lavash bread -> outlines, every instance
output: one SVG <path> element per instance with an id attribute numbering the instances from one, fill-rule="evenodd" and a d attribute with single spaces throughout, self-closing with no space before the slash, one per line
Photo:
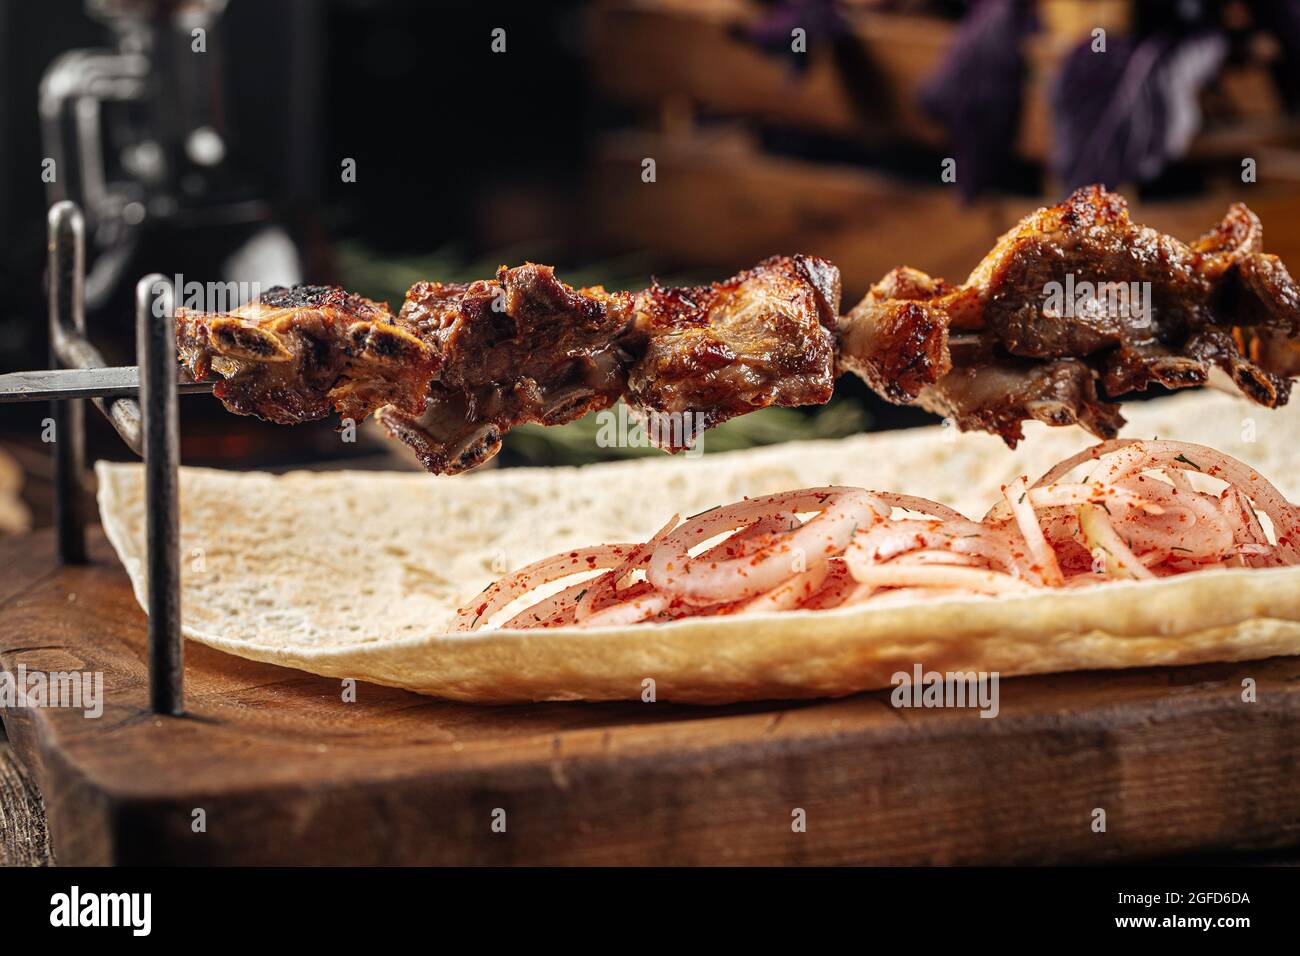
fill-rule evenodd
<path id="1" fill-rule="evenodd" d="M 571 546 L 646 539 L 674 512 L 687 515 L 746 496 L 828 483 L 901 491 L 943 501 L 978 519 L 997 497 L 999 486 L 1021 473 L 1032 477 L 1095 440 L 1075 428 L 1050 429 L 1029 423 L 1026 440 L 1013 452 L 992 436 L 936 427 L 709 455 L 690 458 L 663 457 L 580 468 L 504 469 L 457 477 L 340 471 L 275 475 L 182 468 L 183 627 L 187 636 L 233 654 L 330 676 L 372 681 L 448 698 L 480 702 L 641 698 L 652 680 L 656 699 L 706 703 L 838 695 L 887 686 L 895 672 L 913 669 L 998 671 L 1002 675 L 1249 659 L 1300 653 L 1300 569 L 1238 569 L 1012 598 L 971 598 L 909 606 L 698 619 L 609 629 L 444 633 L 455 609 L 504 572 Z M 1255 466 L 1293 500 L 1300 496 L 1300 409 L 1266 410 L 1227 395 L 1204 391 L 1126 406 L 1126 436 L 1171 438 L 1208 444 Z M 143 605 L 145 504 L 140 464 L 97 464 L 102 521 Z"/>

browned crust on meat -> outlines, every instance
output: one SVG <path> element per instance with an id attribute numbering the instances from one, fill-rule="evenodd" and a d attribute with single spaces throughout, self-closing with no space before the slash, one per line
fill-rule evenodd
<path id="1" fill-rule="evenodd" d="M 886 275 L 839 324 L 839 370 L 856 373 L 883 396 L 899 404 L 915 400 L 924 388 L 934 384 L 952 369 L 948 345 L 949 323 L 948 303 L 952 290 L 940 279 L 934 279 L 915 269 L 901 267 Z"/>
<path id="2" fill-rule="evenodd" d="M 807 256 L 774 257 L 725 281 L 692 288 L 667 288 L 656 285 L 636 295 L 636 326 L 626 345 L 636 358 L 629 368 L 627 400 L 643 417 L 669 416 L 672 427 L 652 429 L 652 436 L 664 449 L 675 452 L 690 446 L 701 430 L 758 408 L 776 405 L 795 406 L 825 403 L 834 391 L 835 329 L 839 309 L 840 279 L 838 270 L 826 260 Z"/>
<path id="3" fill-rule="evenodd" d="M 384 305 L 333 287 L 273 288 L 255 302 L 226 313 L 205 313 L 182 308 L 176 310 L 177 342 L 181 361 L 196 380 L 220 376 L 213 393 L 232 411 L 286 424 L 322 418 L 336 410 L 341 416 L 361 419 L 387 403 L 414 410 L 422 404 L 423 394 L 440 363 L 439 355 L 413 331 L 399 323 Z"/>
<path id="4" fill-rule="evenodd" d="M 1120 420 L 1116 406 L 1101 397 L 1097 384 L 1112 398 L 1157 384 L 1171 389 L 1203 385 L 1215 365 L 1224 370 L 1249 398 L 1270 408 L 1287 402 L 1295 363 L 1280 342 L 1300 339 L 1300 290 L 1278 258 L 1262 252 L 1261 221 L 1242 203 L 1233 204 L 1219 224 L 1190 244 L 1131 222 L 1124 198 L 1095 185 L 1078 190 L 1061 204 L 1035 211 L 1002 237 L 961 286 L 953 288 L 914 269 L 894 269 L 839 324 L 840 368 L 861 375 L 883 398 L 900 403 L 917 402 L 954 418 L 959 427 L 994 431 L 1013 445 L 1021 436 L 1020 422 L 1032 418 L 1053 424 L 1077 422 L 1102 437 L 1113 434 Z M 1114 309 L 1101 294 L 1120 284 L 1147 299 L 1143 307 Z M 1047 290 L 1085 289 L 1059 309 Z M 962 349 L 951 347 L 960 334 Z"/>

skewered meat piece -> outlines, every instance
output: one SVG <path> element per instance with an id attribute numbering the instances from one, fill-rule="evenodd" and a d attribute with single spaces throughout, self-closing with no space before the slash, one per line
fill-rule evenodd
<path id="1" fill-rule="evenodd" d="M 500 448 L 502 435 L 517 423 L 560 424 L 612 405 L 625 390 L 626 370 L 619 343 L 633 322 L 632 297 L 627 293 L 608 293 L 601 287 L 575 290 L 558 280 L 550 266 L 528 264 L 514 269 L 500 268 L 496 279 L 466 285 L 419 282 L 409 290 L 399 318 L 433 346 L 443 363 L 435 380 L 427 384 L 423 406 L 416 414 L 396 405 L 380 408 L 377 418 L 391 434 L 411 446 L 424 466 L 433 473 L 457 473 L 492 458 Z"/>
<path id="2" fill-rule="evenodd" d="M 949 333 L 955 300 L 963 291 L 909 267 L 901 267 L 886 275 L 838 325 L 839 370 L 856 373 L 884 398 L 901 405 L 918 399 L 922 390 L 943 378 L 953 367 L 949 344 Z"/>
<path id="3" fill-rule="evenodd" d="M 333 409 L 357 420 L 373 412 L 391 434 L 411 446 L 428 471 L 453 474 L 488 460 L 499 450 L 502 434 L 518 423 L 559 424 L 607 407 L 623 396 L 643 416 L 681 415 L 688 427 L 649 428 L 650 436 L 673 452 L 689 446 L 703 428 L 763 406 L 823 403 L 832 395 L 834 368 L 834 330 L 839 304 L 839 271 L 823 259 L 773 258 L 724 282 L 688 290 L 654 286 L 635 295 L 596 288 L 575 290 L 559 281 L 550 267 L 532 264 L 498 271 L 497 278 L 468 284 L 416 283 L 396 317 L 383 305 L 325 286 L 271 290 L 261 301 L 224 315 L 177 310 L 179 354 L 195 378 L 222 375 L 215 392 L 231 410 L 287 424 L 323 417 Z"/>
<path id="4" fill-rule="evenodd" d="M 839 323 L 839 368 L 859 374 L 883 397 L 897 403 L 915 403 L 952 417 L 959 427 L 993 431 L 1013 446 L 1022 436 L 1021 421 L 1035 418 L 1051 424 L 1078 423 L 1099 436 L 1112 437 L 1123 422 L 1117 406 L 1099 397 L 1098 379 L 1110 399 L 1157 383 L 1173 388 L 1204 384 L 1216 365 L 1251 399 L 1272 408 L 1287 402 L 1294 366 L 1281 359 L 1277 339 L 1300 339 L 1300 291 L 1278 258 L 1261 253 L 1262 231 L 1258 218 L 1243 204 L 1235 204 L 1217 227 L 1190 245 L 1131 221 L 1123 198 L 1096 186 L 1080 189 L 1059 206 L 1039 209 L 1006 234 L 960 287 L 907 268 L 892 271 Z"/>
<path id="5" fill-rule="evenodd" d="M 335 410 L 345 417 L 363 418 L 377 408 L 388 404 L 416 411 L 422 407 L 427 383 L 441 364 L 441 355 L 408 324 L 396 320 L 385 305 L 329 286 L 301 286 L 290 289 L 275 286 L 254 302 L 225 313 L 205 313 L 178 307 L 176 311 L 177 342 L 181 361 L 197 381 L 220 375 L 213 393 L 232 411 L 287 425 L 320 418 Z"/>
<path id="6" fill-rule="evenodd" d="M 771 404 L 798 405 L 825 403 L 833 391 L 834 326 L 839 306 L 839 271 L 822 259 L 771 258 L 752 270 L 711 286 L 683 289 L 654 286 L 633 296 L 597 288 L 575 291 L 556 280 L 550 267 L 530 265 L 500 272 L 497 281 L 462 288 L 423 282 L 410 289 L 400 317 L 423 335 L 436 335 L 445 363 L 429 390 L 425 411 L 416 418 L 397 408 L 380 408 L 378 418 L 392 434 L 412 446 L 428 470 L 453 474 L 491 458 L 499 449 L 502 435 L 517 423 L 559 424 L 611 406 L 621 396 L 647 421 L 649 438 L 674 453 L 690 446 L 706 427 Z"/>
<path id="7" fill-rule="evenodd" d="M 551 268 L 530 263 L 514 269 L 502 268 L 495 279 L 465 284 L 417 283 L 396 317 L 383 305 L 331 287 L 274 288 L 256 302 L 223 315 L 176 310 L 179 356 L 196 379 L 221 375 L 214 392 L 230 410 L 288 424 L 322 418 L 332 411 L 359 420 L 374 412 L 389 431 L 409 444 L 429 471 L 454 473 L 491 457 L 499 447 L 501 434 L 517 421 L 560 423 L 613 403 L 623 393 L 625 374 L 617 342 L 632 323 L 632 297 L 626 293 L 610 294 L 599 288 L 575 290 L 556 279 Z"/>
<path id="8" fill-rule="evenodd" d="M 636 296 L 636 323 L 626 347 L 638 357 L 630 369 L 627 400 L 634 409 L 659 426 L 649 430 L 661 446 L 675 452 L 689 446 L 699 431 L 746 412 L 772 405 L 796 406 L 824 404 L 833 393 L 835 336 L 840 298 L 840 272 L 827 261 L 807 256 L 769 258 L 753 269 L 711 286 L 678 289 L 653 286 Z"/>

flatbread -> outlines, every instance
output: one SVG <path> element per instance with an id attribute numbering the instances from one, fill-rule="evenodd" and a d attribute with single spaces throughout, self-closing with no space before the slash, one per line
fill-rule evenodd
<path id="1" fill-rule="evenodd" d="M 710 455 L 688 458 L 663 457 L 579 468 L 506 469 L 456 477 L 364 472 L 265 474 L 182 468 L 183 630 L 188 637 L 232 654 L 340 678 L 355 678 L 452 699 L 479 702 L 641 698 L 652 686 L 656 699 L 708 703 L 839 695 L 888 686 L 898 671 L 997 671 L 1002 675 L 1239 660 L 1300 653 L 1300 568 L 1219 570 L 1152 582 L 1119 583 L 1012 598 L 964 598 L 918 605 L 684 620 L 665 624 L 586 630 L 445 632 L 455 609 L 512 568 L 575 545 L 647 539 L 672 513 L 690 514 L 749 495 L 823 484 L 847 484 L 928 496 L 979 518 L 996 499 L 999 486 L 1023 472 L 1033 477 L 1095 440 L 1079 430 L 1030 426 L 1022 446 L 1009 452 L 996 437 L 935 427 Z M 1226 395 L 1204 392 L 1126 406 L 1128 436 L 1173 438 L 1211 445 L 1257 467 L 1294 501 L 1300 493 L 1300 409 L 1266 410 Z M 99 462 L 96 467 L 103 525 L 144 605 L 144 503 L 142 466 Z"/>

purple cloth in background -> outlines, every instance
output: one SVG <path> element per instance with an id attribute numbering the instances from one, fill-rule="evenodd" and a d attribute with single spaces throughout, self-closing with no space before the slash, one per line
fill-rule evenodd
<path id="1" fill-rule="evenodd" d="M 1021 50 L 1022 40 L 1037 27 L 1032 5 L 1024 0 L 978 0 L 962 20 L 953 43 L 942 65 L 921 89 L 920 100 L 923 109 L 949 132 L 957 165 L 956 184 L 967 199 L 994 183 L 1010 158 L 1019 127 L 1025 70 Z"/>
<path id="2" fill-rule="evenodd" d="M 1068 189 L 1097 182 L 1114 189 L 1125 183 L 1148 181 L 1158 176 L 1172 160 L 1182 157 L 1201 124 L 1198 96 L 1220 69 L 1229 51 L 1224 33 L 1205 31 L 1180 36 L 1159 32 L 1136 41 L 1117 37 L 1108 39 L 1106 52 L 1093 52 L 1090 40 L 1079 45 L 1063 62 L 1050 94 L 1053 125 L 1050 164 L 1053 174 Z"/>

